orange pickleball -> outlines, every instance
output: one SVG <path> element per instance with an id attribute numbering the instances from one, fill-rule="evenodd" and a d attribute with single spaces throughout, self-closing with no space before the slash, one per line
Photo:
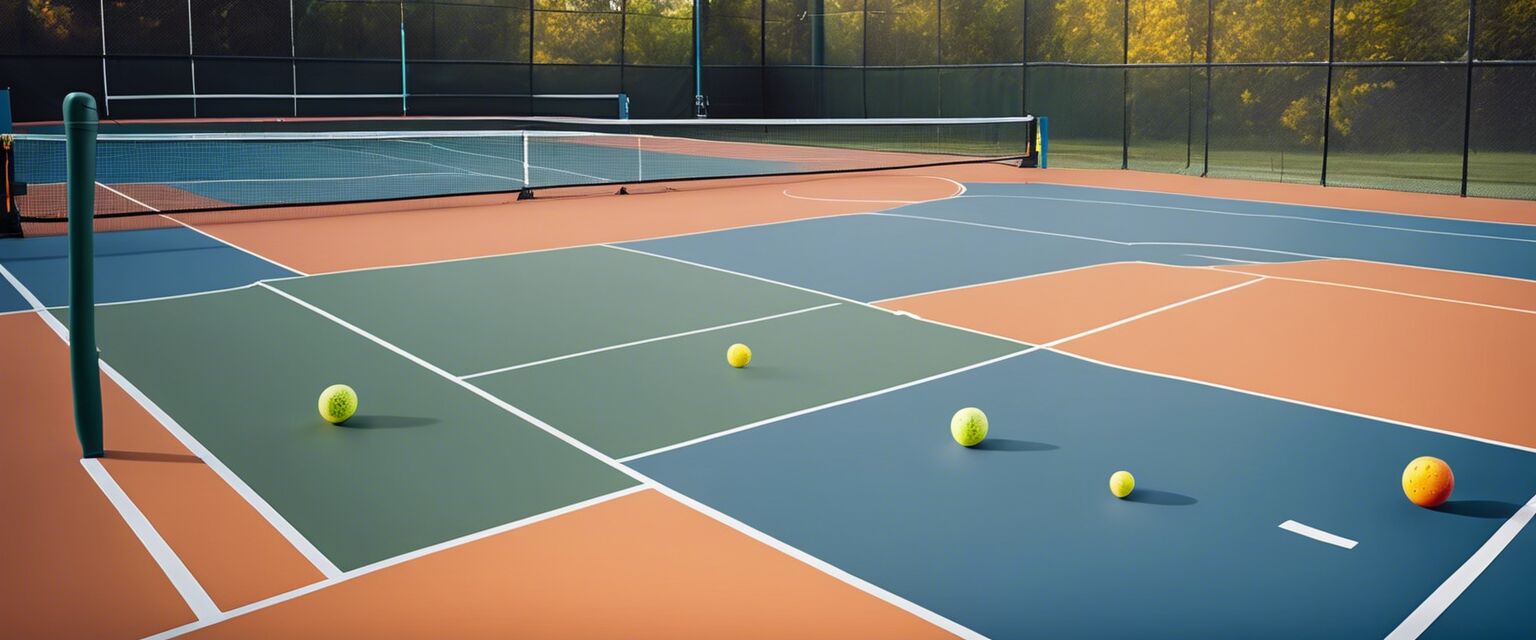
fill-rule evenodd
<path id="1" fill-rule="evenodd" d="M 1455 480 L 1451 469 L 1447 463 L 1440 459 L 1429 456 L 1422 456 L 1411 461 L 1403 472 L 1402 485 L 1404 492 L 1410 501 L 1419 506 L 1427 508 L 1437 507 L 1449 499 L 1454 488 Z"/>

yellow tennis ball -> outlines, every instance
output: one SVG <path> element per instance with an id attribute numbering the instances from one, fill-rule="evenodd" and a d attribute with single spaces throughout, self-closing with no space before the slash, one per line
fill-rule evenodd
<path id="1" fill-rule="evenodd" d="M 1135 485 L 1135 480 L 1132 474 L 1127 471 L 1122 470 L 1113 473 L 1109 481 L 1109 487 L 1111 492 L 1115 497 L 1123 499 L 1132 493 Z"/>
<path id="2" fill-rule="evenodd" d="M 329 423 L 338 424 L 344 422 L 355 414 L 359 403 L 357 394 L 350 386 L 340 384 L 327 387 L 320 396 L 318 406 L 321 417 Z"/>
<path id="3" fill-rule="evenodd" d="M 752 353 L 748 345 L 737 343 L 729 347 L 727 353 L 727 361 L 732 367 L 739 368 L 746 367 L 750 362 L 752 357 Z"/>
<path id="4" fill-rule="evenodd" d="M 973 407 L 967 407 L 956 412 L 951 421 L 951 433 L 956 442 L 967 447 L 972 447 L 983 441 L 988 433 L 988 419 L 982 411 Z"/>

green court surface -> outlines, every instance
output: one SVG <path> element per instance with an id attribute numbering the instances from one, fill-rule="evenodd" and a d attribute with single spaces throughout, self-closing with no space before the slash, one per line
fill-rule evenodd
<path id="1" fill-rule="evenodd" d="M 615 457 L 620 458 L 952 370 L 1021 350 L 1018 344 L 946 328 L 859 305 L 841 304 L 828 308 L 714 332 L 703 333 L 529 367 L 472 380 L 478 386 L 542 418 L 555 427 Z M 724 361 L 726 348 L 733 342 L 747 343 L 756 353 L 750 367 L 732 371 Z"/>
<path id="2" fill-rule="evenodd" d="M 97 311 L 102 355 L 268 503 L 338 567 L 347 570 L 634 485 L 631 478 L 477 396 L 473 391 L 406 359 L 267 289 L 256 287 L 224 293 L 152 302 L 103 306 Z M 360 415 L 339 428 L 323 423 L 315 410 L 318 390 L 341 381 L 359 390 Z M 445 316 L 422 332 L 452 333 L 453 317 Z"/>
<path id="3" fill-rule="evenodd" d="M 588 247 L 437 264 L 337 274 L 278 282 L 273 284 L 457 375 L 467 375 L 598 348 L 807 308 L 836 300 L 790 288 L 607 247 Z"/>

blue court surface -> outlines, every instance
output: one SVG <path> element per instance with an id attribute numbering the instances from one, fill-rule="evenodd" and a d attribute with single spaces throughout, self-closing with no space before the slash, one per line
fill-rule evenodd
<path id="1" fill-rule="evenodd" d="M 8 281 L 0 280 L 0 312 L 4 312 L 28 309 L 30 306 L 24 298 L 15 289 Z"/>
<path id="2" fill-rule="evenodd" d="M 880 213 L 828 218 L 633 243 L 626 246 L 867 301 L 1108 262 L 1137 260 L 1182 265 L 1278 262 L 1321 258 L 1349 258 L 1529 279 L 1536 276 L 1536 227 L 1350 211 L 1345 224 L 1316 218 L 1331 210 L 1292 206 L 1047 185 L 971 185 L 964 196 L 891 209 Z"/>
<path id="3" fill-rule="evenodd" d="M 1077 637 L 1091 627 L 1096 637 L 1378 637 L 1386 635 L 1536 491 L 1536 454 L 1405 428 L 1308 407 L 1096 365 L 1052 352 L 1033 352 L 964 373 L 630 462 L 640 471 L 787 543 L 992 638 Z M 1408 504 L 1391 478 L 1422 451 L 1435 451 L 1452 464 L 1476 466 L 1446 508 L 1435 512 Z M 957 447 L 941 428 L 953 407 L 985 406 L 993 428 L 977 451 Z M 1359 541 L 1352 551 L 1320 543 L 1278 528 L 1289 519 Z M 1138 487 L 1127 504 L 1105 490 L 1110 474 L 1125 467 L 1135 472 Z M 1514 571 L 1536 569 L 1515 559 Z"/>
<path id="4" fill-rule="evenodd" d="M 167 296 L 239 287 L 262 279 L 290 277 L 297 274 L 190 229 L 173 228 L 95 234 L 95 292 L 97 301 L 105 303 Z M 68 238 L 64 236 L 45 236 L 0 241 L 0 263 L 47 307 L 68 305 Z"/>

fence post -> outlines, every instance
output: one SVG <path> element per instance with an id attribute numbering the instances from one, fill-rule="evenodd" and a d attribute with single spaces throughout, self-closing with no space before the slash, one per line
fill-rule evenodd
<path id="1" fill-rule="evenodd" d="M 1213 70 L 1213 49 L 1215 24 L 1214 19 L 1214 0 L 1207 0 L 1207 25 L 1206 62 L 1205 67 L 1206 81 L 1204 117 L 1204 153 L 1202 170 L 1200 175 L 1204 177 L 1208 175 L 1210 166 L 1211 115 L 1213 111 L 1212 92 Z"/>
<path id="2" fill-rule="evenodd" d="M 1335 44 L 1336 0 L 1330 0 L 1329 10 L 1328 47 L 1324 108 L 1324 119 L 1322 137 L 1322 159 L 1320 175 L 1320 184 L 1327 187 L 1328 163 L 1330 150 L 1331 128 L 1331 113 L 1332 107 L 1331 100 L 1334 70 Z"/>
<path id="3" fill-rule="evenodd" d="M 1466 68 L 1466 78 L 1464 108 L 1463 154 L 1462 170 L 1460 186 L 1460 195 L 1465 198 L 1468 194 L 1470 150 L 1470 127 L 1472 112 L 1472 96 L 1474 73 L 1476 22 L 1476 0 L 1470 0 L 1469 5 L 1467 33 Z"/>
<path id="4" fill-rule="evenodd" d="M 1129 74 L 1129 8 L 1130 0 L 1122 0 L 1122 66 L 1122 95 L 1122 169 L 1128 169 L 1130 125 L 1130 104 L 1131 100 L 1129 88 L 1130 79 Z"/>

